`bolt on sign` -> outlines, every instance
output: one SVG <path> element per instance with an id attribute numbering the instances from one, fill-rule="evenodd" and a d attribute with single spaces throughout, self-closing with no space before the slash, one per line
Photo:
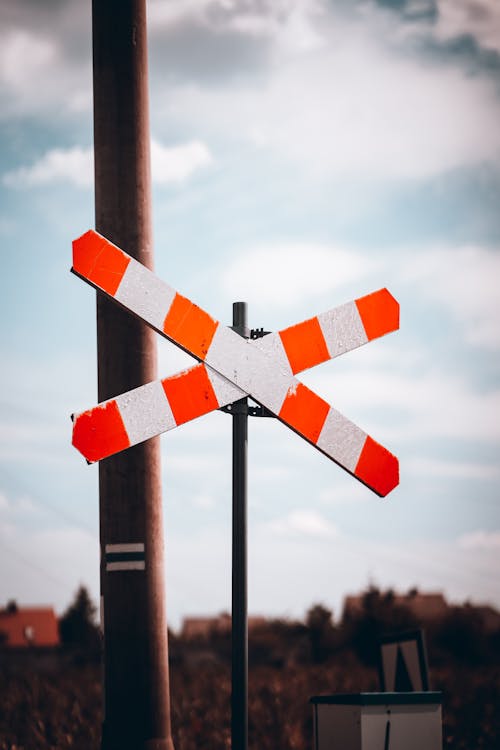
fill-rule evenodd
<path id="1" fill-rule="evenodd" d="M 268 410 L 287 426 L 380 496 L 385 496 L 399 484 L 399 463 L 395 456 L 295 377 L 298 373 L 356 348 L 399 328 L 399 304 L 385 288 L 263 338 L 249 340 L 215 320 L 206 312 L 157 277 L 154 273 L 95 231 L 90 230 L 73 242 L 73 272 L 149 325 L 160 334 L 199 360 L 198 364 L 173 376 L 145 384 L 74 416 L 72 443 L 89 462 L 95 462 L 191 420 L 248 396 Z"/>

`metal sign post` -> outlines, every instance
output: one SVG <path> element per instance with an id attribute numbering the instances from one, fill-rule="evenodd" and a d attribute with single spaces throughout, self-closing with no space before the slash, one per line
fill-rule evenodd
<path id="1" fill-rule="evenodd" d="M 221 408 L 232 415 L 232 625 L 231 629 L 232 641 L 231 746 L 232 750 L 247 750 L 248 744 L 248 581 L 247 484 L 248 416 L 273 417 L 272 413 L 260 406 L 250 406 L 246 397 Z M 233 322 L 232 329 L 244 338 L 260 338 L 267 334 L 263 329 L 249 330 L 247 323 L 247 302 L 234 302 L 233 307 Z"/>
<path id="2" fill-rule="evenodd" d="M 231 405 L 232 423 L 232 507 L 233 511 L 232 526 L 232 685 L 231 708 L 231 750 L 247 750 L 248 742 L 248 633 L 247 600 L 247 458 L 248 432 L 248 399 L 244 397 Z M 245 338 L 249 339 L 249 332 L 247 328 L 247 306 L 245 302 L 234 302 L 233 307 L 233 330 Z"/>

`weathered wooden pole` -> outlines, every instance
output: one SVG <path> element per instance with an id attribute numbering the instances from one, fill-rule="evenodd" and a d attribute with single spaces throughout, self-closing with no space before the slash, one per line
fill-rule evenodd
<path id="1" fill-rule="evenodd" d="M 161 464 L 159 438 L 154 438 L 103 461 L 99 467 L 101 565 L 101 592 L 103 599 L 104 656 L 104 715 L 101 750 L 173 750 L 170 721 L 167 628 L 164 599 L 163 529 L 161 495 Z M 95 200 L 96 229 L 149 268 L 153 267 L 146 19 L 146 0 L 93 0 L 93 49 Z M 97 299 L 98 397 L 102 401 L 156 378 L 156 345 L 153 331 L 98 292 Z"/>

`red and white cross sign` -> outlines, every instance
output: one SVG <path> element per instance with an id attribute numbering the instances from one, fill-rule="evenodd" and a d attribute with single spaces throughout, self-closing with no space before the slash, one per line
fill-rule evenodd
<path id="1" fill-rule="evenodd" d="M 113 299 L 171 341 L 199 360 L 199 364 L 173 376 L 146 384 L 75 416 L 73 428 L 73 445 L 91 462 L 97 461 L 248 395 L 271 412 L 289 427 L 379 495 L 386 496 L 399 483 L 399 465 L 396 457 L 297 379 L 295 374 L 357 347 L 399 328 L 399 305 L 386 289 L 365 296 L 274 334 L 255 340 L 247 340 L 223 325 L 160 279 L 155 274 L 98 233 L 91 229 L 73 243 L 73 272 Z"/>

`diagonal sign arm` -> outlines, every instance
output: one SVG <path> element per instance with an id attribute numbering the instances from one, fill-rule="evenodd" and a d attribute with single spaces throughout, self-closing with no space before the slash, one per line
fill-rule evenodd
<path id="1" fill-rule="evenodd" d="M 139 387 L 104 402 L 74 417 L 73 443 L 89 462 L 99 461 L 115 453 L 245 397 L 246 393 L 203 363 L 198 364 L 169 377 Z M 385 288 L 371 294 L 340 306 L 277 333 L 269 333 L 265 338 L 252 341 L 252 345 L 274 353 L 281 360 L 286 359 L 295 374 L 355 348 L 398 328 L 398 304 Z"/>
<path id="2" fill-rule="evenodd" d="M 270 410 L 283 422 L 381 496 L 385 495 L 398 484 L 398 465 L 397 458 L 296 379 L 294 373 L 325 360 L 331 356 L 326 345 L 327 337 L 323 336 L 325 350 L 321 352 L 321 337 L 316 340 L 320 351 L 305 355 L 299 345 L 291 359 L 276 347 L 276 337 L 266 344 L 266 337 L 256 346 L 222 325 L 143 266 L 96 232 L 90 231 L 74 242 L 73 271 L 98 289 L 106 293 L 169 339 L 222 375 L 221 385 L 227 390 L 229 382 Z M 368 338 L 374 338 L 380 322 L 367 301 Z M 288 339 L 288 350 L 293 351 L 293 341 L 297 342 L 297 329 L 312 322 L 306 322 L 281 333 L 280 340 Z M 202 377 L 213 373 L 202 366 L 191 369 Z M 226 403 L 230 403 L 242 395 L 233 391 Z M 146 389 L 165 381 L 140 387 Z M 126 443 L 111 452 L 128 447 Z M 157 432 L 169 428 L 162 426 Z M 214 404 L 207 411 L 218 407 Z"/>

